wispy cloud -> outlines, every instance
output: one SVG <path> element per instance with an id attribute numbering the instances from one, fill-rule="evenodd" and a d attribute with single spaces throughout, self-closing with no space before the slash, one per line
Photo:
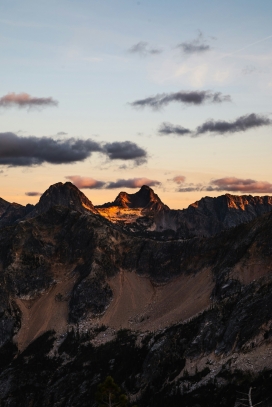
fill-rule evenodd
<path id="1" fill-rule="evenodd" d="M 233 121 L 215 120 L 212 119 L 208 120 L 201 125 L 197 127 L 195 131 L 185 128 L 179 125 L 175 125 L 170 123 L 163 122 L 160 126 L 158 130 L 159 135 L 164 136 L 172 135 L 195 138 L 203 135 L 207 133 L 218 135 L 223 135 L 231 134 L 239 132 L 244 132 L 255 128 L 272 125 L 272 120 L 268 116 L 253 113 L 239 117 Z"/>
<path id="2" fill-rule="evenodd" d="M 183 53 L 188 54 L 197 54 L 206 52 L 212 49 L 211 48 L 210 46 L 204 38 L 203 34 L 200 30 L 197 37 L 197 38 L 194 39 L 190 41 L 184 42 L 181 43 L 176 46 L 181 49 Z"/>
<path id="3" fill-rule="evenodd" d="M 25 192 L 25 195 L 31 197 L 39 196 L 43 195 L 39 192 L 29 191 L 31 192 Z"/>
<path id="4" fill-rule="evenodd" d="M 18 94 L 14 93 L 10 93 L 6 95 L 5 95 L 0 98 L 0 107 L 5 108 L 15 107 L 22 108 L 42 108 L 50 106 L 57 106 L 59 102 L 55 100 L 51 97 L 33 97 L 26 93 L 22 93 Z"/>
<path id="5" fill-rule="evenodd" d="M 209 120 L 197 127 L 196 132 L 196 136 L 201 135 L 207 133 L 213 133 L 222 134 L 239 132 L 243 132 L 250 129 L 258 127 L 267 126 L 272 124 L 272 120 L 265 116 L 252 113 L 250 114 L 239 117 L 233 121 L 221 121 Z"/>
<path id="6" fill-rule="evenodd" d="M 150 47 L 148 43 L 149 42 L 147 42 L 142 41 L 135 44 L 130 48 L 129 48 L 128 52 L 135 54 L 138 54 L 142 56 L 153 55 L 157 55 L 161 53 L 162 53 L 162 49 Z"/>
<path id="7" fill-rule="evenodd" d="M 176 176 L 169 180 L 170 181 L 172 181 L 178 184 L 181 184 L 185 182 L 186 178 L 186 177 L 182 175 L 177 175 L 179 176 Z"/>
<path id="8" fill-rule="evenodd" d="M 247 65 L 242 71 L 243 74 L 246 75 L 253 74 L 251 73 L 256 72 L 257 68 L 255 66 L 251 65 Z"/>
<path id="9" fill-rule="evenodd" d="M 66 176 L 65 178 L 73 182 L 73 184 L 77 186 L 77 188 L 82 189 L 101 189 L 106 184 L 105 182 L 96 180 L 90 177 L 83 177 L 76 175 L 72 175 L 70 176 Z"/>
<path id="10" fill-rule="evenodd" d="M 178 136 L 182 136 L 191 134 L 192 132 L 191 130 L 179 125 L 174 125 L 168 122 L 163 122 L 159 128 L 158 133 L 162 136 L 167 136 L 173 134 Z"/>
<path id="11" fill-rule="evenodd" d="M 32 136 L 26 137 L 21 137 L 13 133 L 0 133 L 0 165 L 17 166 L 31 166 L 40 165 L 44 163 L 61 164 L 72 163 L 82 161 L 91 156 L 92 152 L 99 152 L 107 156 L 109 160 L 132 160 L 137 166 L 147 161 L 147 152 L 136 144 L 129 141 L 108 143 L 103 144 L 96 142 L 91 139 L 77 139 L 73 138 L 67 139 L 55 139 L 48 137 L 36 137 Z"/>
<path id="12" fill-rule="evenodd" d="M 158 186 L 162 183 L 156 180 L 152 180 L 144 177 L 143 178 L 123 179 L 119 179 L 115 182 L 111 182 L 107 184 L 106 188 L 108 189 L 121 188 L 125 187 L 126 188 L 139 188 L 143 186 L 143 185 L 152 186 Z"/>
<path id="13" fill-rule="evenodd" d="M 206 103 L 215 103 L 230 102 L 231 100 L 230 95 L 224 95 L 220 92 L 214 93 L 208 90 L 206 91 L 181 91 L 174 93 L 167 93 L 159 94 L 144 99 L 133 101 L 135 102 L 130 103 L 131 106 L 137 108 L 151 107 L 154 110 L 158 110 L 170 103 L 174 102 L 181 103 L 187 105 L 202 105 Z"/>

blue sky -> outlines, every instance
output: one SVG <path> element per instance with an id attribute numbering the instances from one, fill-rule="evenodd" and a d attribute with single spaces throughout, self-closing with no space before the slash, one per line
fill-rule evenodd
<path id="1" fill-rule="evenodd" d="M 1 70 L 0 98 L 11 93 L 16 95 L 24 93 L 37 98 L 53 98 L 59 106 L 19 107 L 18 102 L 0 107 L 1 133 L 13 132 L 21 141 L 30 136 L 66 140 L 73 138 L 84 140 L 91 138 L 102 146 L 106 143 L 130 141 L 146 152 L 145 162 L 137 166 L 134 160 L 112 159 L 103 153 L 94 153 L 86 159 L 58 165 L 44 161 L 35 165 L 14 166 L 11 161 L 1 166 L 1 197 L 10 201 L 35 203 L 39 196 L 27 197 L 26 192 L 42 192 L 51 184 L 76 176 L 93 179 L 103 182 L 103 187 L 98 188 L 90 181 L 90 188 L 81 189 L 96 204 L 111 200 L 123 189 L 131 193 L 138 189 L 131 188 L 108 189 L 109 183 L 119 180 L 131 180 L 131 187 L 139 184 L 134 179 L 145 178 L 170 207 L 181 208 L 206 195 L 214 196 L 226 193 L 263 195 L 272 193 L 271 147 L 272 45 L 272 32 L 271 25 L 272 3 L 268 1 L 216 1 L 208 0 L 150 1 L 111 0 L 83 1 L 5 1 L 0 2 L 0 40 Z M 194 131 L 208 120 L 232 122 L 251 113 L 267 120 L 246 130 L 227 133 L 208 132 L 199 136 L 159 135 L 158 128 L 165 122 Z M 171 102 L 155 112 L 150 106 L 134 109 L 129 103 L 160 94 L 171 94 L 179 92 L 220 92 L 231 97 L 231 102 L 192 104 Z M 207 47 L 203 52 L 186 52 L 181 44 Z M 186 177 L 182 183 L 173 181 L 176 176 Z M 138 52 L 130 52 L 138 44 Z"/>

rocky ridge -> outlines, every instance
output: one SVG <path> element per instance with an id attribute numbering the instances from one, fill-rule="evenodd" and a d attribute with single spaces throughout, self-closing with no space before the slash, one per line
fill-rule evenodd
<path id="1" fill-rule="evenodd" d="M 252 220 L 257 217 L 272 210 L 272 196 L 257 196 L 245 195 L 239 196 L 226 194 L 215 198 L 206 197 L 190 205 L 187 209 L 179 210 L 173 210 L 162 212 L 157 214 L 154 221 L 156 226 L 155 230 L 160 231 L 169 229 L 175 232 L 175 238 L 190 238 L 196 236 L 211 236 L 224 230 Z"/>
<path id="2" fill-rule="evenodd" d="M 139 235 L 117 223 L 112 223 L 92 210 L 91 201 L 86 201 L 74 186 L 59 183 L 53 186 L 40 202 L 37 211 L 18 220 L 8 227 L 2 227 L 0 235 L 0 354 L 2 362 L 0 369 L 0 397 L 2 406 L 93 406 L 96 386 L 106 375 L 111 374 L 140 407 L 173 407 L 181 403 L 188 405 L 227 406 L 238 401 L 237 391 L 245 391 L 254 383 L 261 391 L 255 395 L 269 401 L 270 381 L 272 377 L 271 353 L 272 327 L 271 265 L 272 255 L 272 212 L 265 213 L 270 207 L 270 198 L 242 197 L 236 200 L 230 195 L 217 198 L 205 198 L 190 208 L 194 216 L 216 219 L 227 227 L 214 236 L 160 241 L 143 234 Z M 232 211 L 240 225 L 234 227 L 227 215 Z M 239 217 L 240 210 L 246 212 L 244 224 Z"/>

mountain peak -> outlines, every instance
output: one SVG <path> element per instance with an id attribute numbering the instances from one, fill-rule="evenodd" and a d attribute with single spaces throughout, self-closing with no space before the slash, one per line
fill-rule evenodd
<path id="1" fill-rule="evenodd" d="M 73 183 L 69 182 L 63 183 L 58 181 L 58 183 L 51 185 L 44 193 L 35 207 L 33 211 L 27 215 L 27 218 L 31 218 L 40 214 L 47 211 L 51 206 L 61 205 L 77 211 L 81 213 L 90 212 L 97 214 L 98 213 L 92 203 Z"/>
<path id="2" fill-rule="evenodd" d="M 143 185 L 140 190 L 133 194 L 128 193 L 123 191 L 119 193 L 115 200 L 113 202 L 109 203 L 99 206 L 101 208 L 119 207 L 122 208 L 139 208 L 147 210 L 153 210 L 158 211 L 163 210 L 169 210 L 168 206 L 163 203 L 158 196 L 153 190 L 153 189 L 146 185 Z"/>

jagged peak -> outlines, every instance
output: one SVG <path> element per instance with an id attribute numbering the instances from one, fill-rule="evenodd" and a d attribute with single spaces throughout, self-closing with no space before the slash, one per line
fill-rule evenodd
<path id="1" fill-rule="evenodd" d="M 118 207 L 123 208 L 140 208 L 148 210 L 169 210 L 168 206 L 163 203 L 157 194 L 153 190 L 153 189 L 146 185 L 144 185 L 135 193 L 130 194 L 124 191 L 121 191 L 113 202 L 110 202 L 96 207 L 101 208 Z"/>
<path id="2" fill-rule="evenodd" d="M 236 195 L 228 193 L 226 193 L 226 194 L 215 197 L 211 197 L 207 196 L 203 197 L 199 200 L 189 205 L 189 207 L 192 207 L 197 208 L 202 206 L 208 203 L 213 203 L 221 201 L 221 203 L 225 202 L 226 203 L 228 207 L 235 207 L 240 205 L 245 206 L 243 205 L 253 204 L 264 203 L 266 202 L 272 204 L 272 196 L 268 196 L 266 195 L 262 196 L 244 195 Z"/>
<path id="3" fill-rule="evenodd" d="M 27 219 L 28 218 L 35 216 L 48 210 L 51 206 L 61 205 L 77 211 L 83 213 L 87 212 L 98 213 L 92 203 L 73 183 L 69 182 L 61 183 L 63 182 L 59 182 L 52 185 L 42 194 L 39 201 L 32 211 L 27 215 Z"/>

